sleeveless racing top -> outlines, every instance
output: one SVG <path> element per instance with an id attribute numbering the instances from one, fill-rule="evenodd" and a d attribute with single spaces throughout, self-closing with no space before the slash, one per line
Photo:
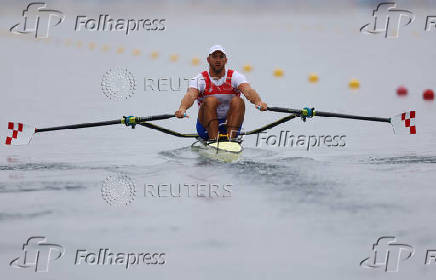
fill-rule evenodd
<path id="1" fill-rule="evenodd" d="M 206 85 L 203 94 L 201 92 L 197 100 L 199 107 L 204 99 L 208 96 L 213 96 L 218 99 L 219 103 L 217 110 L 217 115 L 218 119 L 222 119 L 226 118 L 227 112 L 228 112 L 231 99 L 235 96 L 240 96 L 240 91 L 232 87 L 231 81 L 232 77 L 234 71 L 229 69 L 227 72 L 226 78 L 223 84 L 219 86 L 216 85 L 211 82 L 210 77 L 208 71 L 203 71 L 202 74 Z"/>

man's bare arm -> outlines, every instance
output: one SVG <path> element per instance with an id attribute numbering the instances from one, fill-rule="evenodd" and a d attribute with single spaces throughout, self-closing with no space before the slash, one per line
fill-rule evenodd
<path id="1" fill-rule="evenodd" d="M 262 101 L 258 93 L 247 83 L 241 83 L 238 88 L 243 94 L 246 98 L 248 100 L 257 107 L 260 106 L 261 110 L 264 111 L 267 109 L 267 104 L 263 102 Z"/>
<path id="2" fill-rule="evenodd" d="M 186 111 L 186 110 L 190 108 L 198 97 L 199 93 L 199 90 L 194 88 L 190 88 L 192 87 L 188 88 L 187 92 L 183 98 L 181 102 L 181 104 L 178 111 L 175 112 L 176 117 L 181 118 L 183 118 Z"/>

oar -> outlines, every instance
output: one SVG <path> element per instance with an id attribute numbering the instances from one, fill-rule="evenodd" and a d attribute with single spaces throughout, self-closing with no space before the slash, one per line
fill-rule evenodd
<path id="1" fill-rule="evenodd" d="M 350 119 L 370 121 L 390 123 L 394 129 L 394 133 L 399 134 L 416 134 L 416 127 L 415 123 L 416 111 L 410 111 L 399 114 L 389 118 L 379 117 L 371 117 L 354 115 L 338 113 L 318 111 L 307 108 L 301 110 L 289 108 L 277 107 L 268 107 L 267 110 L 275 112 L 290 113 L 304 118 L 309 117 L 330 117 Z"/>
<path id="2" fill-rule="evenodd" d="M 133 117 L 135 116 L 124 117 L 121 119 L 89 123 L 84 123 L 69 125 L 38 129 L 28 125 L 18 122 L 8 122 L 8 135 L 2 137 L 2 144 L 9 145 L 24 145 L 30 143 L 31 140 L 34 134 L 44 132 L 62 130 L 87 128 L 105 126 L 117 124 L 124 124 L 133 128 L 138 124 L 151 121 L 169 119 L 176 116 L 173 114 L 165 114 L 161 115 L 157 115 L 145 117 Z"/>

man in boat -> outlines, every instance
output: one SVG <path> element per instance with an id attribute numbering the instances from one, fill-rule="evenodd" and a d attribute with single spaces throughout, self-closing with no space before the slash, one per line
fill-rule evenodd
<path id="1" fill-rule="evenodd" d="M 219 45 L 215 45 L 210 48 L 207 59 L 209 66 L 209 71 L 205 71 L 190 80 L 187 92 L 183 98 L 180 107 L 175 113 L 176 117 L 181 118 L 185 116 L 186 110 L 192 106 L 196 99 L 199 105 L 199 112 L 196 126 L 198 134 L 203 139 L 212 141 L 219 139 L 219 134 L 224 134 L 230 139 L 237 138 L 244 120 L 245 108 L 244 100 L 240 96 L 240 92 L 258 109 L 264 111 L 267 109 L 267 104 L 263 102 L 258 94 L 250 85 L 247 81 L 244 75 L 234 70 L 224 68 L 227 62 L 227 53 L 223 47 Z"/>

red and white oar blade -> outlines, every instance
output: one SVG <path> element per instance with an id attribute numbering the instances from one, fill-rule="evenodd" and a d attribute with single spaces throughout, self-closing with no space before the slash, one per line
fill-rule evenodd
<path id="1" fill-rule="evenodd" d="M 9 122 L 6 130 L 2 131 L 3 133 L 1 137 L 1 143 L 8 146 L 15 145 L 24 145 L 29 144 L 36 129 L 32 127 L 19 122 Z"/>
<path id="2" fill-rule="evenodd" d="M 409 111 L 396 115 L 391 118 L 391 123 L 394 129 L 394 133 L 396 134 L 405 135 L 416 134 L 416 120 L 415 122 L 416 115 L 416 111 Z"/>

